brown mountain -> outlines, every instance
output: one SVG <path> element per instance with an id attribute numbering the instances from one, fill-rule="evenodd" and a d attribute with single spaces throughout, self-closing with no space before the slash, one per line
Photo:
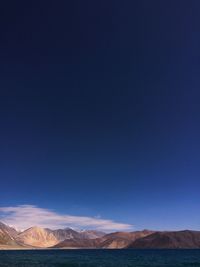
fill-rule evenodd
<path id="1" fill-rule="evenodd" d="M 32 227 L 26 230 L 21 233 L 20 232 L 16 238 L 17 241 L 24 244 L 35 247 L 41 247 L 39 248 L 45 247 L 49 247 L 54 245 L 58 243 L 59 241 L 54 235 L 52 232 L 42 228 L 38 227 Z"/>
<path id="2" fill-rule="evenodd" d="M 200 231 L 192 231 L 188 230 L 180 231 L 170 231 L 156 232 L 147 230 L 131 232 L 117 232 L 104 235 L 104 233 L 92 230 L 77 232 L 70 228 L 54 230 L 37 227 L 32 227 L 20 233 L 13 228 L 6 225 L 0 222 L 0 248 L 20 248 L 24 247 L 29 248 L 34 247 L 43 248 L 45 247 L 62 248 L 118 248 L 159 249 L 200 248 Z M 96 236 L 102 236 L 97 238 Z"/>
<path id="3" fill-rule="evenodd" d="M 70 240 L 71 243 L 74 239 L 76 244 L 82 239 L 85 243 L 87 239 L 95 239 L 98 234 L 94 231 L 90 231 L 78 232 L 70 228 L 53 230 L 49 229 L 45 229 L 40 227 L 32 227 L 22 232 L 17 235 L 16 240 L 22 244 L 34 247 L 41 247 L 39 248 L 48 247 L 52 247 L 57 244 L 61 242 L 62 247 L 62 243 L 65 239 L 65 241 Z M 82 242 L 79 247 L 83 246 Z"/>
<path id="4" fill-rule="evenodd" d="M 61 242 L 54 246 L 52 247 L 55 248 L 97 248 L 98 246 L 98 239 L 89 239 L 76 238 L 72 239 L 67 239 Z"/>
<path id="5" fill-rule="evenodd" d="M 55 245 L 54 248 L 104 248 L 108 248 L 113 249 L 120 248 L 124 248 L 130 244 L 130 243 L 138 238 L 139 238 L 152 234 L 152 231 L 144 230 L 145 231 L 127 232 L 117 232 L 105 235 L 103 237 L 94 239 L 83 238 L 67 239 Z"/>
<path id="6" fill-rule="evenodd" d="M 13 228 L 1 222 L 0 223 L 0 230 L 4 231 L 5 232 L 9 235 L 13 237 L 17 236 L 18 232 L 17 233 L 16 229 Z"/>
<path id="7" fill-rule="evenodd" d="M 136 240 L 129 245 L 128 248 L 148 249 L 152 248 L 153 249 L 163 249 L 194 248 L 200 248 L 200 231 L 195 231 L 185 230 L 183 231 L 171 231 L 173 232 L 168 231 L 160 232 L 156 232 L 152 234 L 142 238 Z"/>
<path id="8" fill-rule="evenodd" d="M 6 247 L 19 246 L 20 244 L 16 241 L 15 237 L 16 237 L 18 233 L 15 229 L 4 224 L 0 222 L 0 247 Z"/>
<path id="9" fill-rule="evenodd" d="M 153 231 L 147 230 L 142 230 L 144 231 L 125 232 L 117 232 L 108 234 L 102 237 L 100 241 L 99 247 L 102 248 L 124 248 L 137 239 L 147 236 L 153 233 Z"/>

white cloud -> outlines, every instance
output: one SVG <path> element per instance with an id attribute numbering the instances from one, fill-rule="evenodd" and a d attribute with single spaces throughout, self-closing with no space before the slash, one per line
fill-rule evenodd
<path id="1" fill-rule="evenodd" d="M 39 226 L 41 227 L 55 229 L 68 227 L 77 228 L 81 229 L 81 228 L 101 230 L 104 231 L 115 231 L 130 230 L 133 226 L 129 224 L 120 223 L 110 220 L 100 218 L 79 216 L 75 216 L 64 214 L 59 214 L 53 211 L 32 205 L 18 205 L 20 206 L 8 207 L 0 207 L 0 220 L 5 223 L 16 228 L 16 229 L 23 230 L 33 226 Z"/>

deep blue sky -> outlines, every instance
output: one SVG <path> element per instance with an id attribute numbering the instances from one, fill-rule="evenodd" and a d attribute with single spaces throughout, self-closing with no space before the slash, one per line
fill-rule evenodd
<path id="1" fill-rule="evenodd" d="M 0 193 L 0 206 L 30 204 L 53 209 L 58 212 L 76 215 L 100 216 L 126 223 L 134 224 L 136 229 L 148 228 L 155 229 L 178 229 L 187 228 L 200 229 L 200 103 L 200 1 L 118 1 L 6 1 L 0 9 L 0 175 L 1 182 Z"/>

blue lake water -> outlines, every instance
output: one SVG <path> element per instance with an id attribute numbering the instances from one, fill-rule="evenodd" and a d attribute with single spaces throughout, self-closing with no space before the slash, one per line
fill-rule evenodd
<path id="1" fill-rule="evenodd" d="M 0 251 L 0 267 L 70 267 L 129 267 L 133 266 L 138 267 L 190 267 L 200 266 L 200 250 L 34 250 L 30 251 Z"/>

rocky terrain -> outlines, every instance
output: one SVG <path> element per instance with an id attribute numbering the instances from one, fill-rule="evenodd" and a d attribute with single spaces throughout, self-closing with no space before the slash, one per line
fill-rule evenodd
<path id="1" fill-rule="evenodd" d="M 38 227 L 32 227 L 19 234 L 16 236 L 16 240 L 19 242 L 30 246 L 43 248 L 52 247 L 60 243 L 62 248 L 64 246 L 63 241 L 66 244 L 70 243 L 69 244 L 73 243 L 74 245 L 81 241 L 80 247 L 83 246 L 83 242 L 89 241 L 88 242 L 89 245 L 90 240 L 95 239 L 101 236 L 105 235 L 105 232 L 104 234 L 99 232 L 91 231 L 84 231 L 78 232 L 70 228 L 53 230 L 49 229 L 45 229 Z"/>
<path id="2" fill-rule="evenodd" d="M 105 233 L 99 231 L 91 230 L 83 230 L 79 232 L 74 230 L 70 228 L 53 230 L 51 229 L 47 229 L 35 226 L 25 230 L 26 231 L 20 232 L 16 231 L 15 229 L 4 224 L 0 222 L 0 248 L 44 248 L 53 247 L 59 243 L 61 248 L 68 242 L 69 246 L 73 247 L 77 246 L 84 247 L 88 247 L 94 246 L 95 242 L 91 241 L 101 237 L 105 235 Z"/>
<path id="3" fill-rule="evenodd" d="M 180 231 L 152 231 L 148 230 L 129 232 L 117 232 L 106 234 L 105 233 L 93 230 L 76 231 L 70 228 L 53 230 L 39 227 L 32 227 L 20 233 L 13 228 L 1 223 L 0 222 L 0 249 L 17 249 L 52 248 L 56 249 L 79 248 L 88 248 L 111 249 L 122 249 L 126 248 L 131 249 L 181 249 L 200 248 L 200 231 L 192 231 L 188 230 Z"/>

